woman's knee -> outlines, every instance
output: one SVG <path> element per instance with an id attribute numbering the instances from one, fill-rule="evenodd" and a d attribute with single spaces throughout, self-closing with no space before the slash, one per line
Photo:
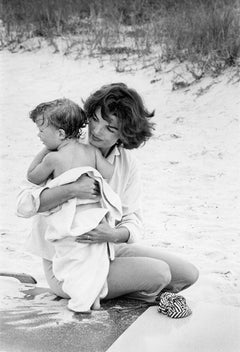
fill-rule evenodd
<path id="1" fill-rule="evenodd" d="M 159 290 L 160 291 L 165 287 L 171 282 L 171 273 L 170 268 L 168 264 L 164 262 L 156 260 L 155 263 L 154 267 L 152 269 L 151 278 L 152 282 L 155 286 L 155 291 Z"/>
<path id="2" fill-rule="evenodd" d="M 182 273 L 180 277 L 175 277 L 175 281 L 174 279 L 170 284 L 168 288 L 170 288 L 173 292 L 177 293 L 193 285 L 197 280 L 199 276 L 199 272 L 197 268 L 192 264 L 191 263 L 187 263 L 183 269 Z"/>
<path id="3" fill-rule="evenodd" d="M 189 263 L 189 266 L 188 271 L 186 277 L 186 284 L 187 284 L 186 288 L 192 285 L 197 281 L 199 276 L 199 272 L 198 270 L 193 264 Z"/>

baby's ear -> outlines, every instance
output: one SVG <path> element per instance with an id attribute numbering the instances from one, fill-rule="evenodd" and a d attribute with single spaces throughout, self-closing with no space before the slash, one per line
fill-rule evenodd
<path id="1" fill-rule="evenodd" d="M 57 130 L 59 131 L 59 137 L 63 140 L 66 138 L 66 134 L 64 130 L 62 129 Z"/>

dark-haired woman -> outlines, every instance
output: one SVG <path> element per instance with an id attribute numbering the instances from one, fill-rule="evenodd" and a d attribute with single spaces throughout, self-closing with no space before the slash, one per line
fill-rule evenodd
<path id="1" fill-rule="evenodd" d="M 163 290 L 176 293 L 192 285 L 198 279 L 198 270 L 190 263 L 161 249 L 137 244 L 137 240 L 143 232 L 140 202 L 141 185 L 136 164 L 130 149 L 136 148 L 148 140 L 152 133 L 153 126 L 150 119 L 154 114 L 147 111 L 139 94 L 134 90 L 121 83 L 117 83 L 104 86 L 91 95 L 83 105 L 89 121 L 88 130 L 89 143 L 99 149 L 107 160 L 114 165 L 114 173 L 109 183 L 114 191 L 118 194 L 122 202 L 123 217 L 120 222 L 116 224 L 115 228 L 111 228 L 107 223 L 100 223 L 95 229 L 76 238 L 77 243 L 92 243 L 113 242 L 115 249 L 115 259 L 111 262 L 107 280 L 108 288 L 107 298 L 112 298 L 124 295 L 149 302 L 154 302 Z M 33 186 L 26 189 L 19 195 L 18 206 L 18 215 L 26 217 L 52 209 L 75 197 L 81 198 L 95 199 L 98 195 L 98 188 L 94 181 L 84 174 L 79 180 L 73 183 L 49 189 L 45 188 L 37 188 Z M 66 293 L 62 290 L 62 283 L 55 278 L 52 269 L 52 258 L 54 254 L 53 248 L 44 238 L 45 228 L 44 217 L 40 218 L 31 236 L 28 247 L 34 253 L 41 256 L 47 281 L 50 287 L 58 296 L 67 297 Z"/>

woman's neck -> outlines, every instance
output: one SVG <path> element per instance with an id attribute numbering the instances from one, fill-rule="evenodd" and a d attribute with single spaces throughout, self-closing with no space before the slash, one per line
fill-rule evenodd
<path id="1" fill-rule="evenodd" d="M 100 150 L 103 156 L 106 158 L 109 156 L 115 147 L 115 144 L 109 148 L 100 148 Z"/>

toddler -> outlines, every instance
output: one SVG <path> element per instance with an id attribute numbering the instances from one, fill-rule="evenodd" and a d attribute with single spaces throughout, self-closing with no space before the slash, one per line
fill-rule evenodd
<path id="1" fill-rule="evenodd" d="M 109 269 L 109 257 L 113 260 L 113 246 L 109 243 L 102 243 L 92 244 L 75 242 L 75 237 L 92 230 L 102 221 L 108 221 L 113 228 L 116 220 L 121 220 L 121 205 L 120 200 L 103 179 L 110 179 L 113 173 L 113 166 L 102 155 L 98 149 L 90 145 L 86 145 L 78 141 L 82 128 L 86 126 L 87 120 L 84 111 L 75 103 L 68 99 L 58 99 L 53 101 L 40 104 L 30 113 L 30 117 L 39 129 L 38 135 L 45 147 L 33 160 L 28 170 L 27 175 L 29 181 L 35 184 L 46 182 L 49 188 L 76 181 L 81 175 L 86 174 L 96 180 L 100 191 L 100 197 L 96 197 L 96 200 L 71 199 L 60 207 L 45 213 L 48 226 L 45 237 L 55 245 L 55 255 L 53 259 L 53 267 L 54 273 L 58 280 L 63 282 L 62 288 L 70 298 L 68 305 L 69 309 L 79 312 L 89 311 L 91 307 L 95 309 L 100 309 L 100 298 L 107 296 L 107 277 Z"/>
<path id="2" fill-rule="evenodd" d="M 70 169 L 83 166 L 90 166 L 97 169 L 105 179 L 111 178 L 113 171 L 113 166 L 104 158 L 99 150 L 93 146 L 80 143 L 78 139 L 82 128 L 86 126 L 87 120 L 84 111 L 75 103 L 68 99 L 58 99 L 50 102 L 40 104 L 30 113 L 30 117 L 37 126 L 39 130 L 38 136 L 46 148 L 35 157 L 28 170 L 27 175 L 29 181 L 35 184 L 41 184 L 51 177 L 55 178 Z"/>

